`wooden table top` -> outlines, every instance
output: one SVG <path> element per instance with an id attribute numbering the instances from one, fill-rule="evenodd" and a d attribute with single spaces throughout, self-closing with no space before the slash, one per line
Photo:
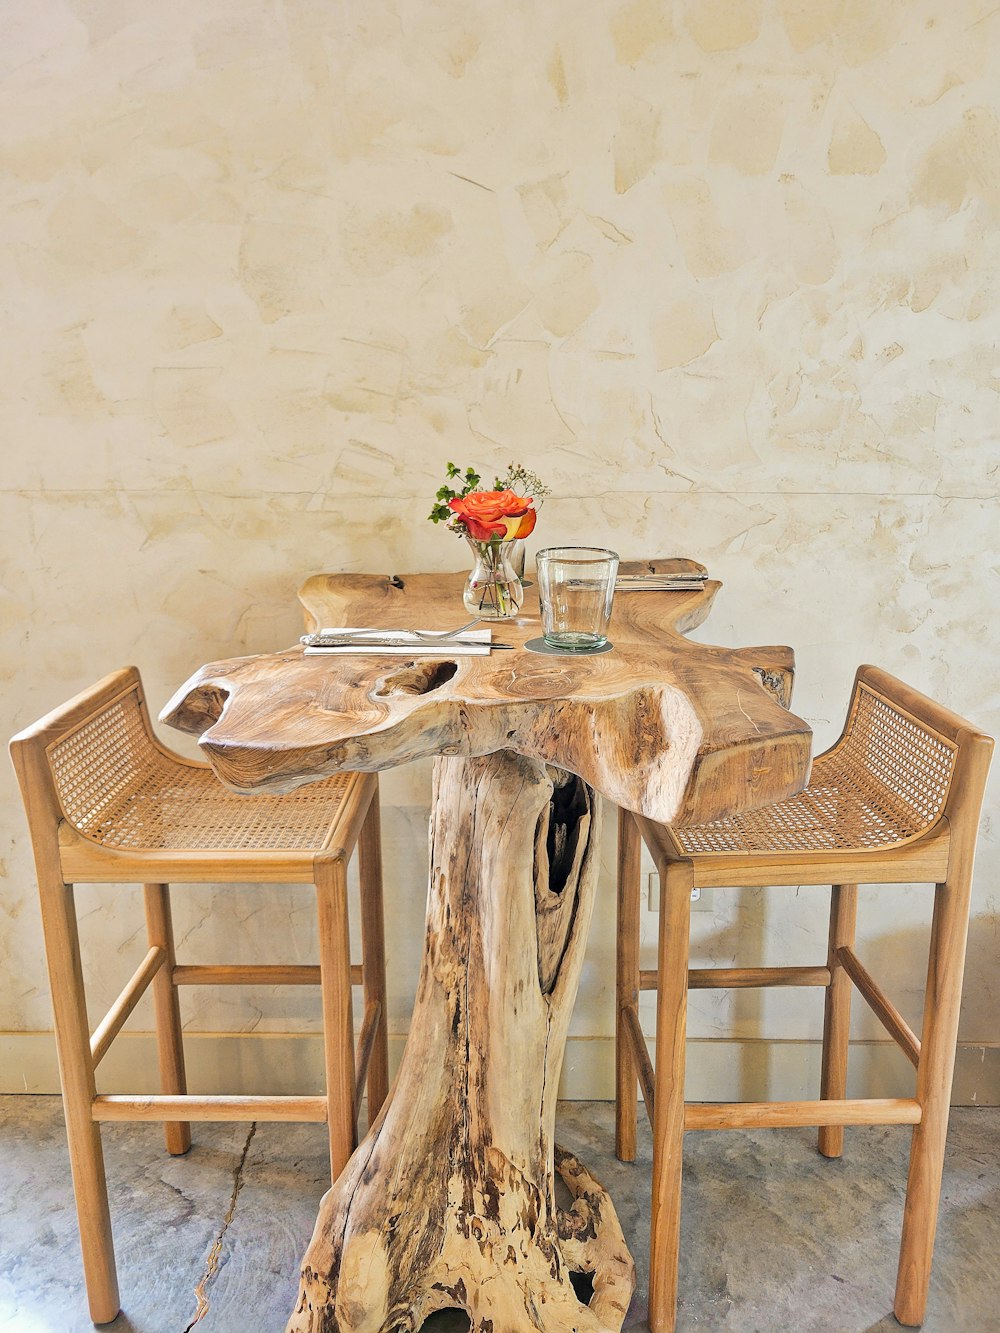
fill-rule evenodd
<path id="1" fill-rule="evenodd" d="M 790 693 L 792 653 L 784 647 L 729 649 L 694 643 L 682 636 L 704 620 L 721 585 L 709 581 L 702 590 L 616 592 L 611 628 L 612 651 L 591 655 L 558 656 L 534 654 L 521 646 L 541 633 L 536 597 L 531 589 L 517 621 L 493 622 L 494 640 L 517 645 L 519 650 L 482 657 L 416 656 L 306 656 L 299 645 L 276 654 L 211 663 L 197 671 L 164 708 L 162 720 L 201 737 L 201 745 L 221 778 L 239 790 L 285 790 L 338 770 L 379 770 L 432 754 L 484 755 L 507 748 L 576 773 L 601 793 L 626 808 L 662 821 L 701 822 L 783 798 L 804 786 L 810 763 L 811 729 L 783 706 Z M 325 574 L 310 577 L 299 592 L 308 625 L 364 625 L 383 628 L 450 628 L 464 619 L 464 574 L 369 575 Z M 686 561 L 623 562 L 622 572 L 701 568 Z"/>

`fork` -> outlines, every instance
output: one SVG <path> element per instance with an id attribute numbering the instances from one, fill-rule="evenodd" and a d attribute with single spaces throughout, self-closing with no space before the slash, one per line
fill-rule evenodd
<path id="1" fill-rule="evenodd" d="M 480 623 L 482 617 L 476 617 L 460 627 L 447 631 L 433 631 L 411 630 L 406 632 L 420 639 L 436 642 L 447 640 L 457 637 L 467 630 Z"/>

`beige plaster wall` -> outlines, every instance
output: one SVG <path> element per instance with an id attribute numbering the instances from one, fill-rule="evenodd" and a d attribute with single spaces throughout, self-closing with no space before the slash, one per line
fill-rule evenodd
<path id="1" fill-rule="evenodd" d="M 294 590 L 310 571 L 458 567 L 463 551 L 424 519 L 447 458 L 491 469 L 524 459 L 553 485 L 536 534 L 540 543 L 584 538 L 630 555 L 684 553 L 704 560 L 726 585 L 702 637 L 723 643 L 790 642 L 798 652 L 797 706 L 824 745 L 836 734 L 856 663 L 873 659 L 997 732 L 999 158 L 1000 12 L 990 0 L 577 1 L 255 0 L 43 0 L 0 10 L 0 381 L 3 728 L 7 734 L 116 665 L 137 662 L 156 707 L 200 661 L 287 645 L 300 630 Z M 29 853 L 11 773 L 1 768 L 0 1015 L 3 1087 L 53 1086 L 49 1008 Z M 730 1071 L 729 1096 L 811 1080 L 821 1005 L 780 993 L 694 996 L 692 1070 L 699 1089 Z M 311 958 L 312 906 L 303 889 L 219 890 L 182 889 L 176 914 L 187 958 Z M 695 919 L 697 960 L 817 961 L 825 954 L 824 894 L 788 891 L 715 896 Z M 404 1034 L 422 930 L 427 767 L 384 778 L 393 1032 Z M 316 996 L 227 991 L 190 997 L 185 1015 L 192 1032 L 249 1034 L 226 1078 L 315 1068 Z M 999 1087 L 997 784 L 993 784 L 979 865 L 963 1026 L 963 1100 L 987 1099 Z M 876 889 L 861 925 L 865 949 L 913 1020 L 922 994 L 927 891 Z M 567 1061 L 571 1091 L 606 1093 L 612 1019 L 612 884 L 606 878 Z M 79 893 L 96 1017 L 143 951 L 137 905 L 99 887 Z M 146 1046 L 138 1037 L 108 1077 L 126 1079 Z M 859 1041 L 881 1035 L 858 1014 Z M 223 1046 L 202 1037 L 209 1066 Z"/>

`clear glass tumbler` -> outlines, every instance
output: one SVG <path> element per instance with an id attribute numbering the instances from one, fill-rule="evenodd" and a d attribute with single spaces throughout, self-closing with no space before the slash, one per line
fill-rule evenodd
<path id="1" fill-rule="evenodd" d="M 564 546 L 547 548 L 536 553 L 536 568 L 544 638 L 546 644 L 566 651 L 591 651 L 606 644 L 619 559 L 617 552 L 601 548 Z"/>

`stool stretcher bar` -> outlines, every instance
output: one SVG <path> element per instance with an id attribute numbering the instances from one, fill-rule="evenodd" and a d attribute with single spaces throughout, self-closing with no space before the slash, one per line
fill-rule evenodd
<path id="1" fill-rule="evenodd" d="M 799 1127 L 837 1125 L 919 1124 L 921 1117 L 921 1106 L 915 1099 L 833 1099 L 822 1101 L 745 1103 L 686 1103 L 685 1108 L 685 1130 Z"/>
<path id="2" fill-rule="evenodd" d="M 174 985 L 321 985 L 320 969 L 318 965 L 281 964 L 277 965 L 254 964 L 250 965 L 175 965 L 170 973 Z M 360 985 L 363 981 L 363 969 L 361 965 L 351 965 L 351 985 Z"/>
<path id="3" fill-rule="evenodd" d="M 915 1099 L 835 1099 L 788 1102 L 685 1103 L 685 1130 L 691 1130 L 897 1124 L 918 1124 L 921 1118 L 920 1104 Z M 655 1078 L 636 1008 L 630 1005 L 622 1008 L 623 1030 L 635 1060 L 646 1111 L 651 1127 L 654 1121 Z"/>
<path id="4" fill-rule="evenodd" d="M 94 1121 L 260 1121 L 327 1122 L 327 1097 L 263 1096 L 199 1096 L 193 1095 L 159 1096 L 121 1095 L 99 1095 L 93 1099 L 91 1115 Z"/>
<path id="5" fill-rule="evenodd" d="M 652 1126 L 653 1119 L 655 1075 L 642 1032 L 637 1010 L 633 1005 L 623 1007 L 622 1016 L 624 1025 L 623 1029 L 630 1046 L 636 1063 L 639 1082 L 642 1089 L 645 1107 Z"/>
<path id="6" fill-rule="evenodd" d="M 837 949 L 837 959 L 883 1026 L 914 1066 L 918 1066 L 921 1047 L 920 1041 L 895 1007 L 849 946 L 843 945 Z"/>
<path id="7" fill-rule="evenodd" d="M 355 1060 L 355 1076 L 356 1080 L 353 1103 L 355 1121 L 357 1119 L 364 1093 L 364 1086 L 382 1011 L 382 1004 L 377 1000 L 370 1000 L 366 1005 Z"/>
<path id="8" fill-rule="evenodd" d="M 166 951 L 159 945 L 149 949 L 144 959 L 115 1001 L 91 1037 L 90 1048 L 93 1067 L 97 1068 L 154 977 L 167 960 Z"/>
<path id="9" fill-rule="evenodd" d="M 806 986 L 827 987 L 832 980 L 829 967 L 819 966 L 815 967 L 789 966 L 785 967 L 690 969 L 688 975 L 688 989 L 795 987 Z M 644 969 L 640 971 L 639 990 L 656 990 L 658 985 L 658 973 L 656 969 Z"/>

